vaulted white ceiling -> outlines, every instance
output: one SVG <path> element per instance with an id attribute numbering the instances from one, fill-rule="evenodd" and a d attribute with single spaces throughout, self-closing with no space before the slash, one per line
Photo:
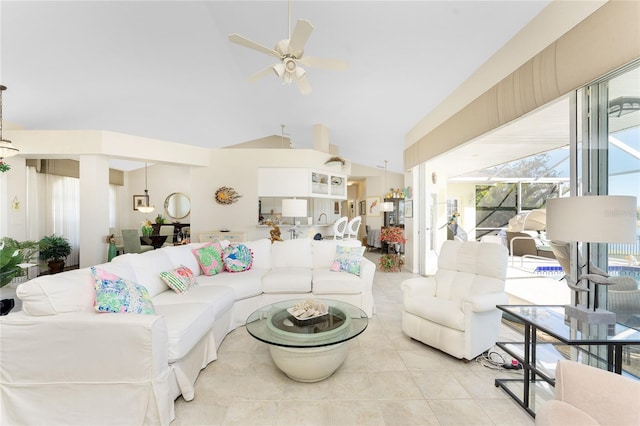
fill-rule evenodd
<path id="1" fill-rule="evenodd" d="M 4 1 L 0 3 L 1 32 L 0 81 L 9 88 L 4 95 L 4 119 L 27 129 L 102 129 L 206 147 L 224 147 L 280 133 L 282 123 L 295 148 L 311 148 L 313 140 L 313 124 L 322 123 L 330 129 L 330 142 L 338 146 L 341 155 L 359 164 L 373 167 L 389 160 L 389 170 L 401 172 L 405 135 L 550 2 L 536 1 L 293 1 L 292 22 L 304 17 L 315 26 L 304 52 L 311 56 L 345 59 L 351 64 L 347 71 L 306 70 L 313 92 L 307 96 L 300 95 L 295 86 L 283 86 L 274 75 L 250 84 L 248 76 L 274 63 L 273 58 L 228 42 L 228 34 L 237 33 L 272 48 L 278 40 L 288 37 L 287 1 L 66 1 Z"/>

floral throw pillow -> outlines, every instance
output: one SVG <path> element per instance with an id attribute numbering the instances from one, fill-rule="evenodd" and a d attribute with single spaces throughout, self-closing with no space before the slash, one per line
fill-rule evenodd
<path id="1" fill-rule="evenodd" d="M 161 279 L 172 289 L 177 293 L 184 293 L 188 291 L 190 287 L 196 284 L 196 280 L 193 271 L 189 268 L 183 265 L 171 271 L 161 272 L 160 275 Z"/>
<path id="2" fill-rule="evenodd" d="M 225 269 L 230 272 L 242 272 L 250 269 L 253 263 L 253 254 L 249 248 L 246 245 L 234 243 L 225 248 L 223 253 L 224 259 Z"/>
<path id="3" fill-rule="evenodd" d="M 218 242 L 211 242 L 197 249 L 191 249 L 197 259 L 203 274 L 209 276 L 218 274 L 224 270 L 224 266 L 222 258 L 222 245 Z"/>
<path id="4" fill-rule="evenodd" d="M 99 268 L 91 267 L 91 271 L 95 281 L 96 296 L 95 307 L 96 311 L 100 312 L 123 313 L 144 314 L 153 315 L 155 311 L 148 292 L 146 288 L 142 286 Z"/>
<path id="5" fill-rule="evenodd" d="M 360 263 L 366 247 L 347 247 L 338 245 L 336 248 L 336 255 L 330 270 L 338 272 L 344 271 L 359 276 L 360 274 Z"/>

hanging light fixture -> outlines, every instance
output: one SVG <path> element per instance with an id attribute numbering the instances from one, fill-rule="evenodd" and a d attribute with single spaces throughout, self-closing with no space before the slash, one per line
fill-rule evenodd
<path id="1" fill-rule="evenodd" d="M 379 210 L 383 212 L 390 212 L 394 211 L 394 203 L 392 202 L 382 202 Z M 384 165 L 385 177 L 385 190 L 386 192 L 387 184 L 387 160 L 384 160 L 385 166 Z M 384 195 L 383 198 L 384 200 Z"/>
<path id="2" fill-rule="evenodd" d="M 155 210 L 155 206 L 150 205 L 150 200 L 147 187 L 147 162 L 145 162 L 145 191 L 144 189 L 145 197 L 145 205 L 141 206 L 138 207 L 137 210 L 142 213 L 150 213 L 154 211 Z"/>
<path id="3" fill-rule="evenodd" d="M 4 85 L 0 85 L 0 161 L 4 158 L 10 157 L 18 154 L 19 150 L 12 145 L 11 141 L 5 140 L 2 136 L 2 130 L 3 126 L 2 125 L 3 121 L 2 116 L 2 92 L 8 88 Z"/>

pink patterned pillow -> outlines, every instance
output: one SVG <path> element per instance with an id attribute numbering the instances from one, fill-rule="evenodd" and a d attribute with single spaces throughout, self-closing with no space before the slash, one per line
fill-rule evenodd
<path id="1" fill-rule="evenodd" d="M 223 250 L 221 245 L 218 241 L 208 243 L 197 249 L 191 249 L 196 258 L 204 275 L 210 276 L 218 274 L 224 270 L 223 256 L 222 255 Z"/>

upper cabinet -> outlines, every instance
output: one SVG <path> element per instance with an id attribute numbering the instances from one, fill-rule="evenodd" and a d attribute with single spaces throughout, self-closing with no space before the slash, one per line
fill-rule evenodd
<path id="1" fill-rule="evenodd" d="M 311 185 L 310 196 L 317 197 L 322 197 L 338 199 L 346 199 L 346 176 L 329 173 L 322 171 L 318 171 L 310 170 L 311 178 Z"/>
<path id="2" fill-rule="evenodd" d="M 346 175 L 335 174 L 330 172 L 317 170 L 306 168 L 258 168 L 258 196 L 267 197 L 289 197 L 294 196 L 339 199 L 346 199 L 347 191 L 347 180 Z"/>

